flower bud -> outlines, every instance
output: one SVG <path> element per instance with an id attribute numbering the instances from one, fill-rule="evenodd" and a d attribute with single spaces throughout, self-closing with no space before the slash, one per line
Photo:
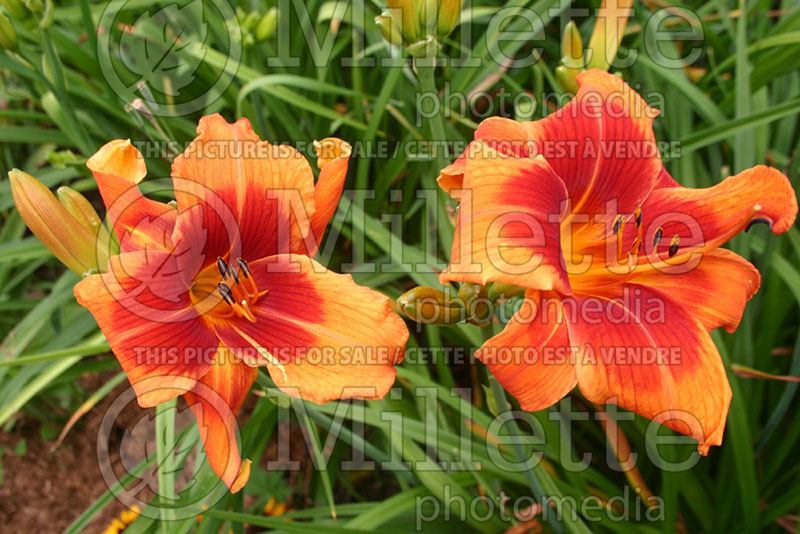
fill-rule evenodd
<path id="1" fill-rule="evenodd" d="M 18 47 L 18 41 L 16 33 L 9 18 L 4 13 L 0 11 L 0 48 L 12 51 L 16 51 Z"/>
<path id="2" fill-rule="evenodd" d="M 419 12 L 417 4 L 417 0 L 387 0 L 387 5 L 392 17 L 397 25 L 403 38 L 406 43 L 415 43 L 423 38 L 419 22 Z"/>
<path id="3" fill-rule="evenodd" d="M 608 70 L 611 63 L 616 56 L 617 50 L 621 42 L 630 12 L 631 5 L 633 0 L 604 0 L 597 14 L 597 18 L 588 48 L 591 55 L 588 62 L 588 67 Z"/>
<path id="4" fill-rule="evenodd" d="M 579 72 L 578 70 L 559 65 L 555 70 L 556 79 L 565 91 L 573 94 L 577 93 L 579 88 L 576 77 Z"/>
<path id="5" fill-rule="evenodd" d="M 483 326 L 491 323 L 493 312 L 488 299 L 488 294 L 486 288 L 478 284 L 470 283 L 463 283 L 459 289 L 458 296 L 462 301 L 465 309 L 468 321 L 479 326 Z"/>
<path id="6" fill-rule="evenodd" d="M 30 14 L 29 10 L 24 5 L 21 0 L 0 0 L 0 6 L 4 7 L 12 19 L 23 22 L 29 18 Z"/>
<path id="7" fill-rule="evenodd" d="M 565 27 L 562 37 L 562 54 L 561 63 L 568 68 L 579 69 L 583 68 L 584 64 L 583 42 L 577 26 L 573 21 L 569 21 Z"/>
<path id="8" fill-rule="evenodd" d="M 488 296 L 493 303 L 499 299 L 509 299 L 515 296 L 523 294 L 525 292 L 525 288 L 507 283 L 493 282 L 488 291 Z"/>
<path id="9" fill-rule="evenodd" d="M 438 38 L 441 40 L 448 36 L 454 29 L 458 25 L 460 18 L 463 4 L 463 0 L 441 0 L 439 8 L 437 28 Z"/>
<path id="10" fill-rule="evenodd" d="M 410 55 L 417 58 L 436 56 L 441 46 L 439 41 L 445 38 L 455 27 L 459 22 L 463 0 L 387 0 L 388 9 L 375 19 L 378 26 L 386 40 L 393 44 L 398 44 L 402 43 Z"/>
<path id="11" fill-rule="evenodd" d="M 106 227 L 89 201 L 78 192 L 66 186 L 62 186 L 57 191 L 57 197 L 59 201 L 75 219 L 95 236 L 97 247 L 97 260 L 100 271 L 105 270 L 109 256 L 117 254 L 119 249 L 119 244 Z"/>
<path id="12" fill-rule="evenodd" d="M 388 10 L 385 10 L 381 15 L 375 17 L 375 21 L 384 39 L 392 45 L 397 46 L 403 46 L 403 40 L 399 28 Z"/>
<path id="13" fill-rule="evenodd" d="M 425 286 L 418 286 L 397 298 L 397 305 L 404 314 L 416 322 L 443 326 L 456 324 L 464 319 L 464 310 L 461 304 L 460 300 L 438 289 Z"/>
<path id="14" fill-rule="evenodd" d="M 261 19 L 258 24 L 255 31 L 255 36 L 258 41 L 264 41 L 270 39 L 276 32 L 278 24 L 278 8 L 273 6 L 267 12 Z"/>
<path id="15" fill-rule="evenodd" d="M 57 258 L 70 269 L 81 275 L 98 268 L 98 259 L 96 251 L 97 236 L 75 218 L 56 198 L 46 186 L 32 176 L 14 168 L 9 174 L 13 198 L 18 211 L 28 227 Z"/>

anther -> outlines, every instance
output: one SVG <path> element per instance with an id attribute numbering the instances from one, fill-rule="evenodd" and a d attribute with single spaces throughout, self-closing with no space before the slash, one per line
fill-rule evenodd
<path id="1" fill-rule="evenodd" d="M 663 229 L 662 227 L 658 227 L 655 232 L 653 238 L 653 246 L 654 248 L 658 246 L 658 245 L 662 239 L 663 235 Z"/>
<path id="2" fill-rule="evenodd" d="M 613 233 L 616 235 L 619 231 L 621 227 L 623 219 L 623 215 L 618 215 L 615 220 L 613 227 Z"/>
<path id="3" fill-rule="evenodd" d="M 249 278 L 250 276 L 250 270 L 248 265 L 244 259 L 240 258 L 237 260 L 237 264 L 239 268 L 239 269 L 245 278 Z"/>
<path id="4" fill-rule="evenodd" d="M 680 240 L 678 235 L 676 234 L 672 239 L 669 247 L 668 252 L 670 258 L 674 256 L 677 252 L 679 247 L 679 242 Z"/>
<path id="5" fill-rule="evenodd" d="M 235 303 L 230 287 L 225 284 L 220 282 L 217 287 L 223 299 L 230 305 L 234 305 Z"/>
<path id="6" fill-rule="evenodd" d="M 228 265 L 223 258 L 219 257 L 217 259 L 217 267 L 219 271 L 221 276 L 224 278 L 226 277 L 229 269 Z"/>
<path id="7" fill-rule="evenodd" d="M 231 277 L 236 285 L 239 285 L 239 277 L 237 272 L 236 269 L 232 268 L 228 270 Z"/>
<path id="8" fill-rule="evenodd" d="M 642 220 L 642 211 L 641 206 L 640 206 L 636 208 L 635 215 L 635 223 L 637 228 L 641 226 Z"/>

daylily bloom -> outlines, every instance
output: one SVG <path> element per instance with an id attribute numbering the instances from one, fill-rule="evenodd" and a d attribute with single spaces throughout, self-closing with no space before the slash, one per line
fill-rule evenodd
<path id="1" fill-rule="evenodd" d="M 697 439 L 701 454 L 721 443 L 731 394 L 722 360 L 708 332 L 721 326 L 733 332 L 741 319 L 745 303 L 759 289 L 760 273 L 747 260 L 720 246 L 755 221 L 767 223 L 776 235 L 789 229 L 798 213 L 795 193 L 787 178 L 776 169 L 757 165 L 704 190 L 680 187 L 663 168 L 651 125 L 657 112 L 618 77 L 594 68 L 578 75 L 579 92 L 566 106 L 542 120 L 522 123 L 495 117 L 481 123 L 465 153 L 442 171 L 438 182 L 452 197 L 461 199 L 450 266 L 440 274 L 441 281 L 512 284 L 526 289 L 524 303 L 501 333 L 487 340 L 477 355 L 525 410 L 536 411 L 554 404 L 577 386 L 591 403 L 614 403 Z"/>
<path id="2" fill-rule="evenodd" d="M 141 407 L 152 407 L 182 394 L 196 416 L 211 467 L 233 491 L 239 491 L 249 476 L 249 461 L 242 462 L 235 437 L 235 416 L 257 375 L 257 366 L 266 366 L 277 386 L 288 394 L 320 403 L 341 398 L 381 398 L 392 385 L 408 334 L 404 321 L 393 313 L 387 297 L 355 284 L 351 276 L 332 273 L 311 258 L 339 200 L 351 150 L 348 144 L 332 137 L 316 144 L 320 173 L 316 185 L 309 162 L 293 148 L 261 142 L 245 118 L 229 125 L 219 114 L 201 118 L 197 137 L 172 164 L 175 206 L 143 197 L 137 186 L 147 173 L 143 158 L 129 140 L 109 141 L 86 163 L 97 180 L 111 226 L 119 237 L 120 253 L 111 257 L 104 272 L 86 277 L 74 287 L 77 300 L 91 311 L 132 384 Z"/>

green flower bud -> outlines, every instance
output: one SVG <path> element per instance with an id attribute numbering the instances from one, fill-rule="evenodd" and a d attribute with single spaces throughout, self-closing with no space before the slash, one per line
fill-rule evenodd
<path id="1" fill-rule="evenodd" d="M 0 48 L 12 51 L 16 51 L 18 48 L 18 41 L 16 33 L 10 20 L 3 12 L 0 12 Z"/>
<path id="2" fill-rule="evenodd" d="M 410 290 L 397 298 L 397 305 L 406 316 L 419 323 L 447 326 L 455 324 L 463 320 L 465 314 L 460 300 L 438 289 L 425 286 L 419 286 Z"/>
<path id="3" fill-rule="evenodd" d="M 277 7 L 271 7 L 261 19 L 258 24 L 255 31 L 255 36 L 258 41 L 264 41 L 270 39 L 275 33 L 277 29 L 279 18 Z"/>

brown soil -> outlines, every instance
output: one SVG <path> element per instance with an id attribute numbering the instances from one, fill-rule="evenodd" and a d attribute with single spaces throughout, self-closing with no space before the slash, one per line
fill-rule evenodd
<path id="1" fill-rule="evenodd" d="M 55 441 L 42 441 L 39 431 L 39 421 L 21 416 L 11 433 L 0 433 L 0 449 L 5 450 L 2 457 L 3 477 L 0 486 L 0 530 L 17 534 L 53 534 L 62 532 L 97 498 L 107 490 L 97 462 L 96 445 L 97 432 L 104 410 L 116 395 L 128 386 L 124 381 L 111 395 L 88 413 L 68 435 L 58 450 L 51 452 Z M 87 533 L 101 532 L 123 509 L 123 505 L 115 501 L 105 509 L 83 530 Z M 80 381 L 87 391 L 92 392 L 114 374 L 83 376 Z M 12 452 L 19 442 L 25 439 L 27 451 L 19 456 Z"/>

